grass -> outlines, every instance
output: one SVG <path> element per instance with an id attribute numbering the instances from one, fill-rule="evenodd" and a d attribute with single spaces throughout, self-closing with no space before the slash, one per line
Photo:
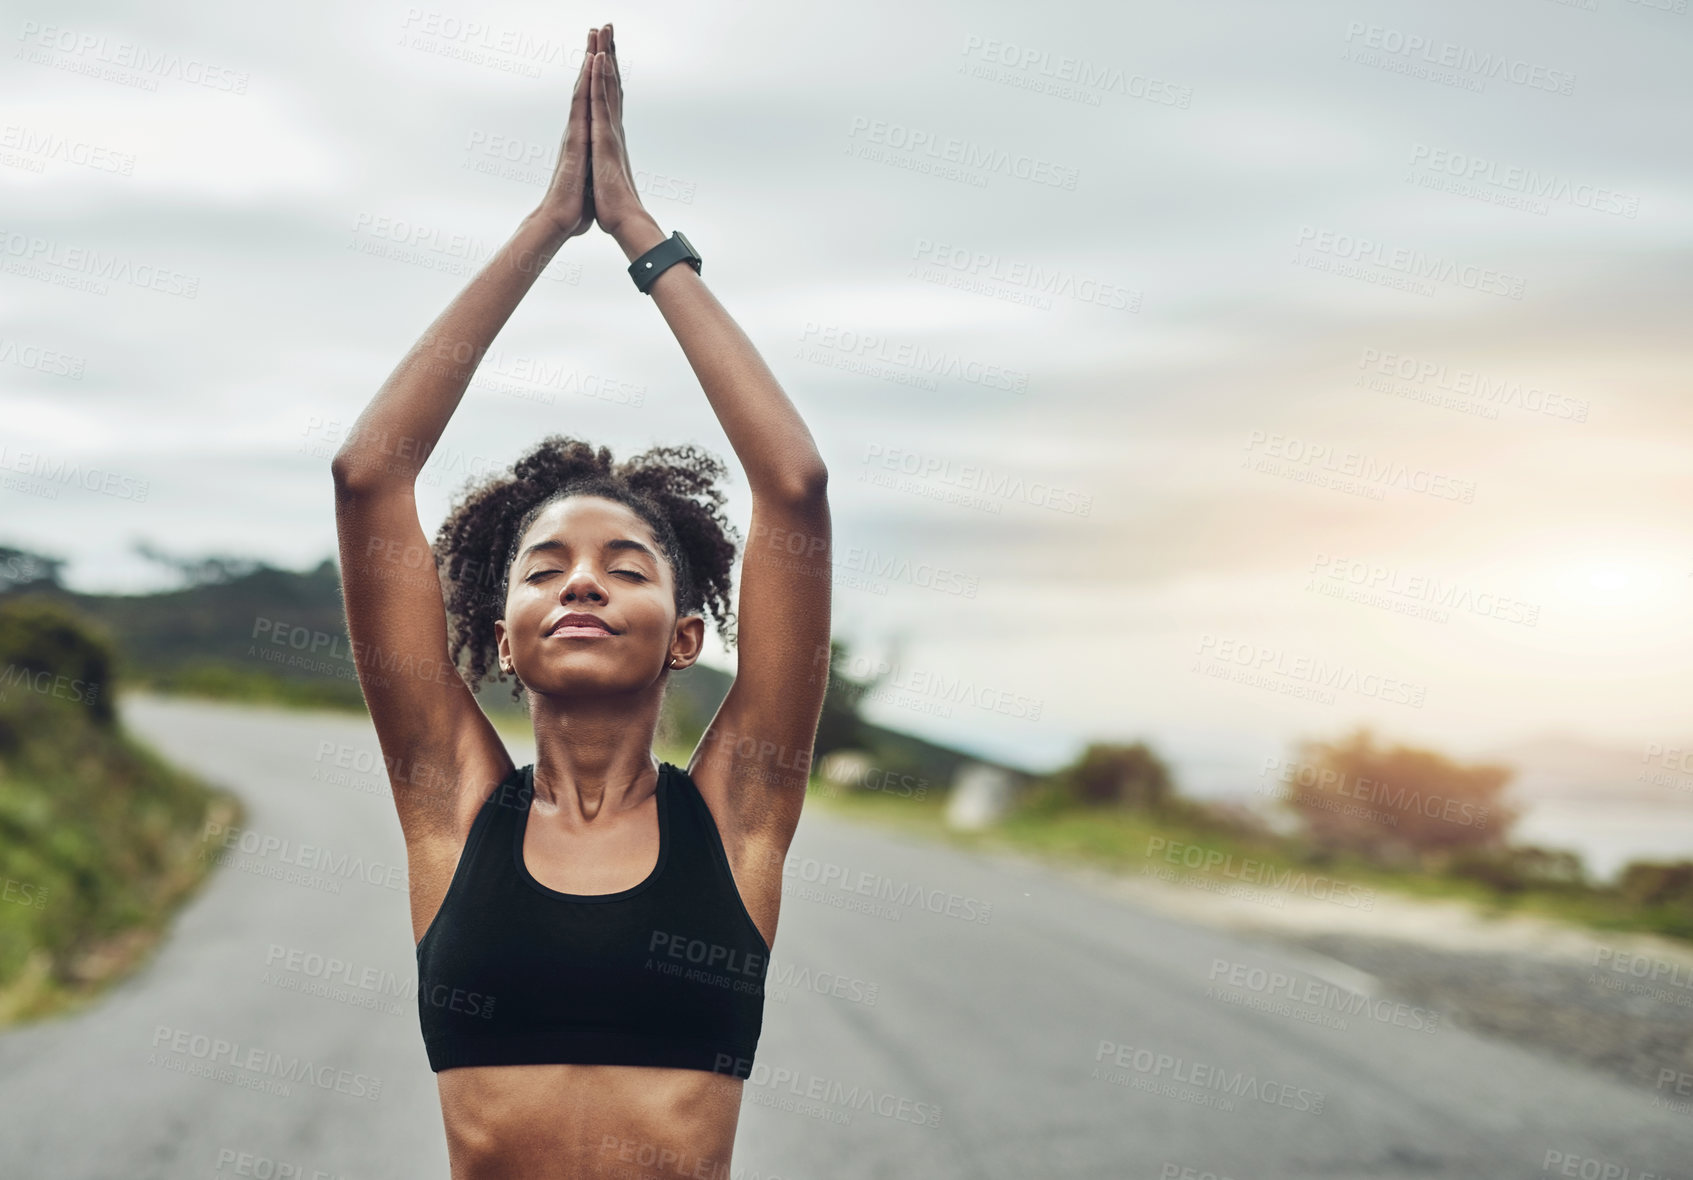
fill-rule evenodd
<path id="1" fill-rule="evenodd" d="M 1011 812 L 1002 822 L 982 831 L 957 831 L 946 826 L 944 795 L 917 800 L 876 792 L 829 789 L 815 779 L 808 800 L 831 813 L 968 849 L 1017 852 L 1058 864 L 1083 864 L 1129 877 L 1155 870 L 1168 881 L 1290 890 L 1294 895 L 1333 896 L 1340 905 L 1352 900 L 1360 909 L 1369 893 L 1465 903 L 1486 917 L 1529 914 L 1600 930 L 1653 933 L 1693 943 L 1693 914 L 1679 906 L 1640 906 L 1608 887 L 1545 884 L 1505 892 L 1473 879 L 1411 869 L 1394 869 L 1353 857 L 1319 858 L 1296 839 L 1237 832 L 1205 819 L 1200 810 L 1186 806 L 1162 817 L 1139 811 L 1065 806 L 1049 795 Z M 1198 868 L 1182 862 L 1197 859 Z"/>
<path id="2" fill-rule="evenodd" d="M 167 764 L 117 726 L 96 722 L 82 706 L 14 686 L 0 697 L 0 1027 L 76 1010 L 145 961 L 159 944 L 178 908 L 202 886 L 215 864 L 200 856 L 205 823 L 240 823 L 244 812 L 235 797 Z"/>

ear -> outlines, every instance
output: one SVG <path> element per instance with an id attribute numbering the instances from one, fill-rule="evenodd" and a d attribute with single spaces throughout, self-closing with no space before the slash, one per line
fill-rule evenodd
<path id="1" fill-rule="evenodd" d="M 703 648 L 705 625 L 704 618 L 695 614 L 679 617 L 668 655 L 670 662 L 668 666 L 675 670 L 687 667 L 696 662 Z"/>
<path id="2" fill-rule="evenodd" d="M 494 627 L 497 650 L 497 661 L 499 668 L 510 673 L 511 655 L 509 635 L 503 618 L 495 620 Z"/>

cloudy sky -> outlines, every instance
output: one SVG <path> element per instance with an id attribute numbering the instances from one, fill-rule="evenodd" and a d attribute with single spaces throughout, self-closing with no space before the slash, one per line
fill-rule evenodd
<path id="1" fill-rule="evenodd" d="M 836 538 L 835 624 L 863 661 L 893 665 L 874 717 L 1040 769 L 1089 739 L 1154 738 L 1202 779 L 1207 762 L 1252 765 L 1302 735 L 1333 736 L 1357 724 L 1468 755 L 1558 730 L 1631 750 L 1693 745 L 1693 449 L 1687 344 L 1693 256 L 1692 17 L 1683 0 L 1461 3 L 766 5 L 295 5 L 273 17 L 201 1 L 145 13 L 71 0 L 12 8 L 0 165 L 5 194 L 0 285 L 0 541 L 63 555 L 73 586 L 115 592 L 170 584 L 133 544 L 310 567 L 336 551 L 328 456 L 395 362 L 535 202 L 552 162 L 587 26 L 613 19 L 624 64 L 628 142 L 651 213 L 702 250 L 706 282 L 756 343 L 807 420 L 829 463 Z M 701 442 L 732 461 L 737 519 L 749 510 L 740 468 L 660 314 L 629 283 L 617 245 L 598 231 L 568 244 L 496 341 L 418 491 L 431 534 L 456 487 L 557 431 L 605 442 L 621 455 L 658 443 Z"/>

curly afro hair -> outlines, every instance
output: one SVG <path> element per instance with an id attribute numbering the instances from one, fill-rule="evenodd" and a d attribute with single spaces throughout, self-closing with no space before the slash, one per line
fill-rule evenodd
<path id="1" fill-rule="evenodd" d="M 467 485 L 438 529 L 433 547 L 450 627 L 449 654 L 474 693 L 498 665 L 494 622 L 503 616 L 512 566 L 524 533 L 548 505 L 572 495 L 596 495 L 624 504 L 648 524 L 674 572 L 677 615 L 709 615 L 727 647 L 735 647 L 734 616 L 728 597 L 740 536 L 723 511 L 724 494 L 716 484 L 728 474 L 723 461 L 692 445 L 655 447 L 615 465 L 608 448 L 561 435 L 550 435 L 514 463 L 511 468 Z M 511 695 L 520 697 L 525 687 L 518 681 Z M 468 651 L 468 670 L 459 660 Z"/>

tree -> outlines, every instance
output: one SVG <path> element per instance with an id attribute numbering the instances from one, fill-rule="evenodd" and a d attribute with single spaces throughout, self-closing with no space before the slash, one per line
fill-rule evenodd
<path id="1" fill-rule="evenodd" d="M 1502 801 L 1502 792 L 1516 771 L 1501 764 L 1462 765 L 1434 751 L 1405 746 L 1379 747 L 1366 727 L 1337 742 L 1306 741 L 1286 780 L 1284 799 L 1302 818 L 1308 835 L 1324 851 L 1350 851 L 1389 862 L 1446 857 L 1461 851 L 1504 848 L 1509 829 L 1520 813 Z"/>
<path id="2" fill-rule="evenodd" d="M 841 641 L 832 639 L 830 644 L 829 677 L 813 750 L 813 765 L 824 756 L 837 749 L 860 749 L 866 740 L 859 712 L 860 700 L 877 681 L 857 681 L 846 676 L 839 670 L 847 658 L 847 649 Z"/>
<path id="3" fill-rule="evenodd" d="M 229 555 L 214 555 L 198 558 L 177 557 L 169 554 L 146 540 L 137 540 L 132 547 L 137 554 L 174 570 L 184 579 L 185 586 L 190 587 L 227 584 L 252 573 L 262 565 L 257 560 Z"/>
<path id="4" fill-rule="evenodd" d="M 1091 806 L 1119 806 L 1153 811 L 1165 809 L 1173 798 L 1173 783 L 1168 767 L 1143 741 L 1130 744 L 1090 743 L 1077 760 L 1057 774 L 1057 781 L 1066 794 L 1075 801 Z"/>
<path id="5" fill-rule="evenodd" d="M 0 693 L 27 692 L 82 705 L 96 722 L 109 725 L 115 719 L 111 696 L 114 653 L 109 640 L 86 619 L 57 603 L 27 594 L 0 599 Z"/>
<path id="6" fill-rule="evenodd" d="M 66 563 L 63 559 L 8 546 L 0 546 L 0 593 L 15 590 L 28 589 L 61 588 L 59 572 Z"/>

